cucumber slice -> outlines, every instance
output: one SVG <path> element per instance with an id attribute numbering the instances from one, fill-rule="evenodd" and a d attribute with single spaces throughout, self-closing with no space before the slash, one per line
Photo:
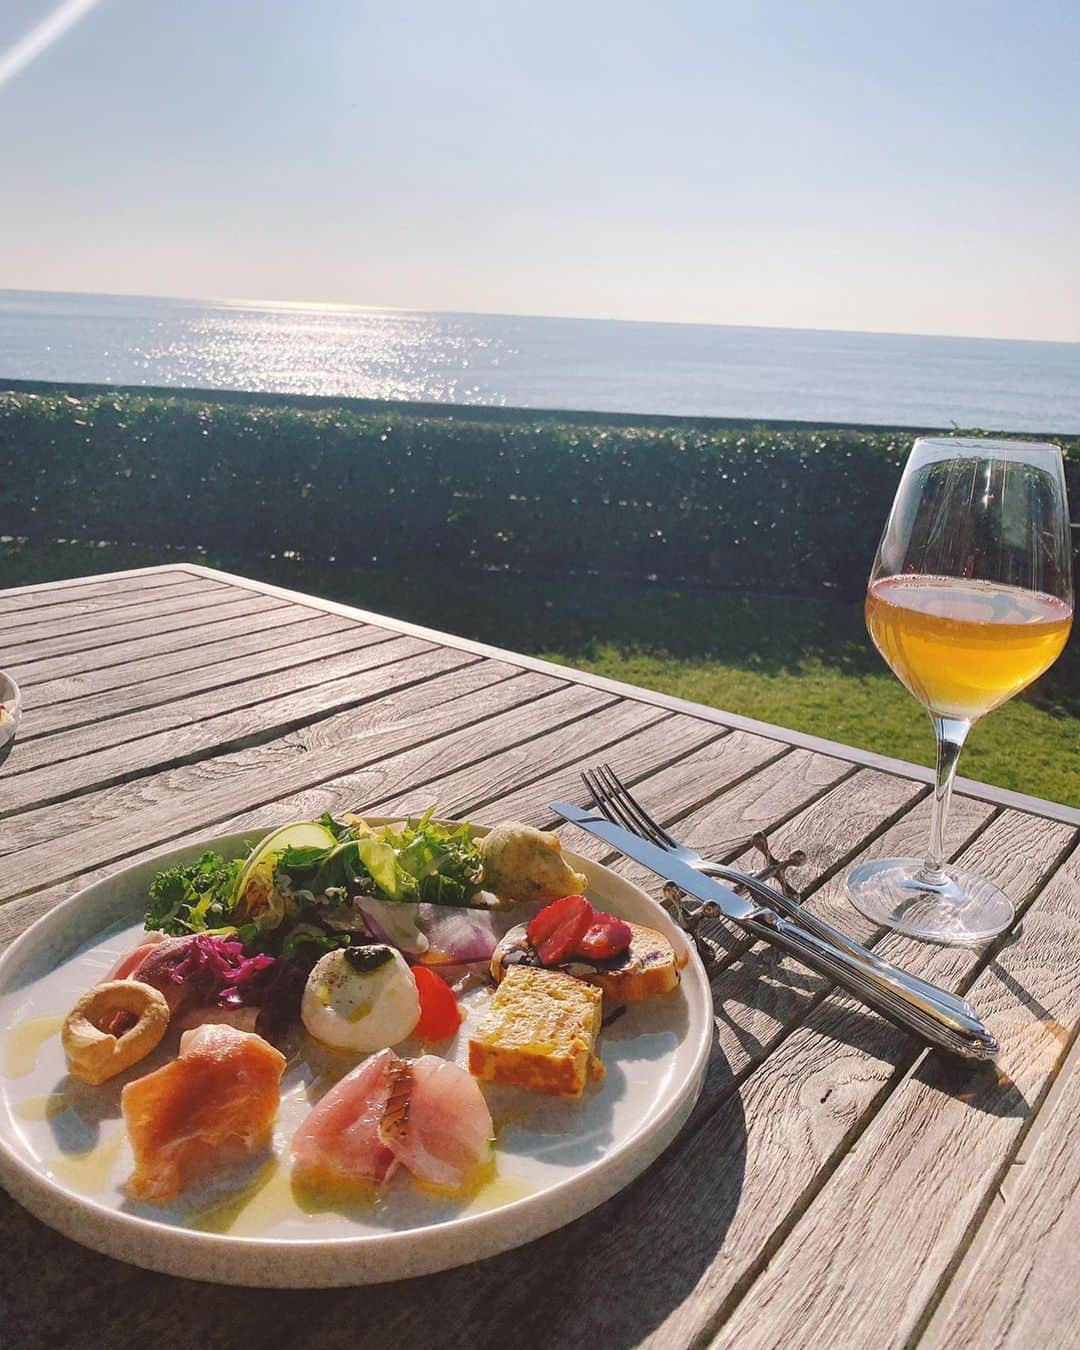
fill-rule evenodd
<path id="1" fill-rule="evenodd" d="M 318 848 L 324 849 L 333 847 L 336 841 L 332 833 L 322 825 L 315 822 L 298 822 L 274 831 L 255 847 L 237 880 L 234 894 L 236 907 L 242 906 L 245 894 L 253 882 L 261 883 L 258 889 L 271 893 L 274 868 L 283 852 L 290 847 Z M 282 916 L 272 906 L 260 916 L 252 916 L 259 927 L 274 927 Z"/>

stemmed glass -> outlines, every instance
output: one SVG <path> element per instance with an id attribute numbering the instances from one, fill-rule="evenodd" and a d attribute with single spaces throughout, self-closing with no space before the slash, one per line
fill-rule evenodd
<path id="1" fill-rule="evenodd" d="M 1009 927 L 1015 915 L 1011 901 L 997 886 L 973 873 L 946 865 L 943 842 L 947 812 L 958 758 L 972 724 L 1030 684 L 1056 660 L 1066 644 L 1073 615 L 1072 565 L 1061 450 L 1053 445 L 978 438 L 921 438 L 916 440 L 900 482 L 868 582 L 866 623 L 878 651 L 911 694 L 929 711 L 937 740 L 937 771 L 929 849 L 926 859 L 875 860 L 852 869 L 846 882 L 854 907 L 875 922 L 918 938 L 949 944 L 979 943 Z"/>

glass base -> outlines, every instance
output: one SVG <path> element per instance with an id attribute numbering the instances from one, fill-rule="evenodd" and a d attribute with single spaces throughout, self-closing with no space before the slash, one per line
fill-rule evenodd
<path id="1" fill-rule="evenodd" d="M 919 939 L 946 945 L 971 945 L 984 942 L 1010 927 L 1016 914 L 1012 902 L 997 886 L 973 873 L 945 866 L 941 884 L 921 879 L 925 863 L 917 859 L 890 859 L 864 863 L 851 870 L 846 879 L 848 895 L 855 908 L 874 923 Z"/>

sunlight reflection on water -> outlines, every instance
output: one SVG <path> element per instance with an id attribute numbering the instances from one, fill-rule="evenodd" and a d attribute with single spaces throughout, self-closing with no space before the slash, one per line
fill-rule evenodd
<path id="1" fill-rule="evenodd" d="M 0 378 L 232 389 L 423 402 L 880 424 L 1067 432 L 1080 431 L 1080 345 L 797 330 L 373 310 L 342 306 L 197 301 L 0 291 Z"/>

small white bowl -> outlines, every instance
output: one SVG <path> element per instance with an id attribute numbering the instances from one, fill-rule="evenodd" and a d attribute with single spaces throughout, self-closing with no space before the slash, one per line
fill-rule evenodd
<path id="1" fill-rule="evenodd" d="M 21 691 L 12 677 L 0 669 L 0 702 L 3 706 L 0 716 L 0 750 L 13 739 L 21 719 L 22 705 Z"/>

